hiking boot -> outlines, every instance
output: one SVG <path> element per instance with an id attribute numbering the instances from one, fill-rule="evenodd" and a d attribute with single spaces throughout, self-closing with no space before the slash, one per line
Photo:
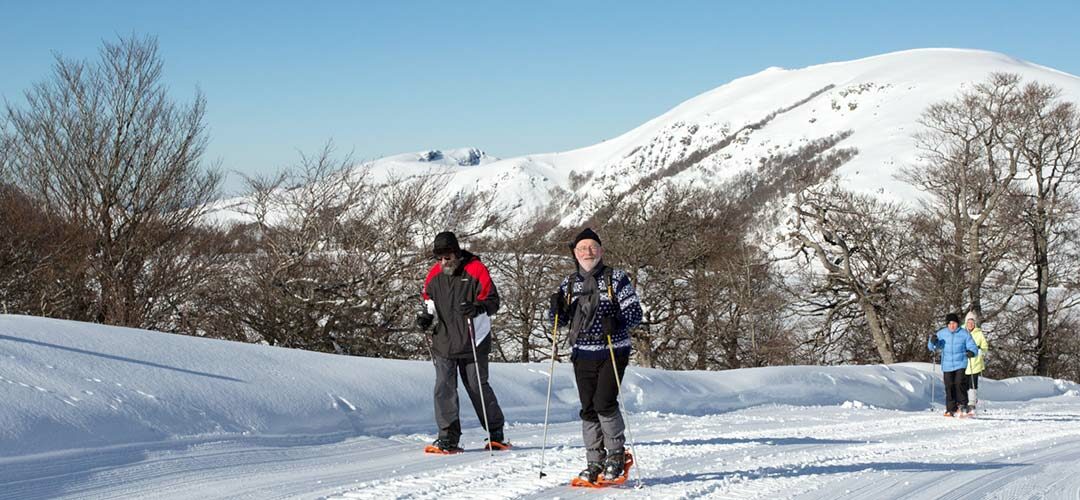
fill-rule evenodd
<path id="1" fill-rule="evenodd" d="M 603 472 L 605 480 L 612 481 L 622 476 L 625 472 L 625 455 L 623 451 L 609 453 L 604 462 L 604 468 Z"/>
<path id="2" fill-rule="evenodd" d="M 447 438 L 439 438 L 434 441 L 432 445 L 436 448 L 444 452 L 454 452 L 463 450 L 458 446 L 458 443 Z"/>
<path id="3" fill-rule="evenodd" d="M 498 431 L 492 433 L 484 449 L 507 450 L 512 446 L 506 441 L 502 431 Z"/>
<path id="4" fill-rule="evenodd" d="M 580 472 L 578 476 L 581 479 L 590 483 L 596 483 L 604 469 L 604 464 L 600 462 L 594 462 L 590 461 L 585 469 Z"/>

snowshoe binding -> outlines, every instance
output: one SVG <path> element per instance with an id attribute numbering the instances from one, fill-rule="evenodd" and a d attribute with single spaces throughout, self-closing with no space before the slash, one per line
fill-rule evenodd
<path id="1" fill-rule="evenodd" d="M 432 444 L 425 447 L 425 453 L 432 454 L 441 454 L 445 455 L 461 453 L 465 450 L 457 445 L 458 444 L 447 439 L 441 438 L 435 440 Z"/>
<path id="2" fill-rule="evenodd" d="M 628 452 L 614 453 L 608 456 L 603 463 L 597 462 L 590 462 L 588 467 L 577 477 L 571 481 L 571 486 L 576 487 L 602 488 L 610 486 L 623 484 L 627 480 L 629 472 L 634 463 L 632 454 Z M 588 474 L 594 470 L 594 463 L 599 467 L 599 472 L 595 476 Z"/>
<path id="3" fill-rule="evenodd" d="M 576 487 L 600 487 L 599 480 L 603 473 L 604 465 L 602 462 L 596 462 L 590 461 L 585 469 L 580 472 L 578 476 L 571 480 L 571 486 Z"/>
<path id="4" fill-rule="evenodd" d="M 512 444 L 507 441 L 502 433 L 493 433 L 484 447 L 485 450 L 504 451 L 512 448 Z"/>

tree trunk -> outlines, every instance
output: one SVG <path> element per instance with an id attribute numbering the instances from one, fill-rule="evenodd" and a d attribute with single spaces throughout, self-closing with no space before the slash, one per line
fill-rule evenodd
<path id="1" fill-rule="evenodd" d="M 875 346 L 884 364 L 891 364 L 895 363 L 895 356 L 892 349 L 888 329 L 874 306 L 868 300 L 860 299 L 859 303 L 866 317 Z"/>
<path id="2" fill-rule="evenodd" d="M 731 327 L 729 327 L 723 340 L 725 345 L 725 354 L 728 369 L 737 369 L 741 367 L 741 363 L 738 354 L 738 333 L 741 329 L 737 311 L 732 314 L 733 318 Z"/>
<path id="3" fill-rule="evenodd" d="M 969 229 L 967 233 L 968 282 L 969 302 L 969 309 L 977 314 L 981 319 L 982 315 L 981 294 L 981 289 L 984 279 L 982 265 L 981 238 L 981 226 L 977 224 L 973 224 Z"/>
<path id="4" fill-rule="evenodd" d="M 706 370 L 709 356 L 709 344 L 708 313 L 707 308 L 716 306 L 705 302 L 707 301 L 698 300 L 694 301 L 696 310 L 693 312 L 692 321 L 692 340 L 691 349 L 695 356 L 693 365 L 693 369 L 698 370 Z"/>
<path id="5" fill-rule="evenodd" d="M 1039 206 L 1034 239 L 1035 262 L 1036 266 L 1037 306 L 1036 349 L 1037 357 L 1035 370 L 1036 375 L 1049 376 L 1050 360 L 1048 321 L 1049 312 L 1048 297 L 1049 273 L 1048 244 L 1046 222 L 1044 210 Z"/>

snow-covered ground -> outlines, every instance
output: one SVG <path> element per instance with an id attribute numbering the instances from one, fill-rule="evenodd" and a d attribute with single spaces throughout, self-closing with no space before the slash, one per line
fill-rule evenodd
<path id="1" fill-rule="evenodd" d="M 941 417 L 941 375 L 928 365 L 763 368 L 717 372 L 669 372 L 631 367 L 626 377 L 624 399 L 638 465 L 624 490 L 586 491 L 565 486 L 583 464 L 575 389 L 569 365 L 556 365 L 544 479 L 540 478 L 542 429 L 548 364 L 494 364 L 491 380 L 509 421 L 506 433 L 516 448 L 492 455 L 479 449 L 485 437 L 474 415 L 464 413 L 466 454 L 430 457 L 420 449 L 435 437 L 430 394 L 434 376 L 428 363 L 346 357 L 55 320 L 4 315 L 0 325 L 0 499 L 73 498 L 541 498 L 587 496 L 750 498 L 1078 498 L 1080 487 L 1080 385 L 1036 377 L 983 381 L 981 417 L 962 420 Z M 932 392 L 940 402 L 930 408 Z"/>

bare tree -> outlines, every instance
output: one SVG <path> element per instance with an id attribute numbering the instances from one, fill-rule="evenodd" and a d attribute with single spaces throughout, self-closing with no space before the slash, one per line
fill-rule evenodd
<path id="1" fill-rule="evenodd" d="M 48 213 L 33 200 L 11 185 L 0 183 L 0 313 L 30 315 L 88 320 L 90 291 L 85 280 L 85 262 L 90 249 L 88 233 L 78 227 Z"/>
<path id="2" fill-rule="evenodd" d="M 351 265 L 353 242 L 357 240 L 373 243 L 377 234 L 367 225 L 353 224 L 351 220 L 372 221 L 378 208 L 375 203 L 363 204 L 375 194 L 362 172 L 354 172 L 355 165 L 349 157 L 335 159 L 333 145 L 328 142 L 317 156 L 302 155 L 298 166 L 275 176 L 247 178 L 250 202 L 240 210 L 254 221 L 248 230 L 254 235 L 252 252 L 237 261 L 235 295 L 240 322 L 252 331 L 257 339 L 276 345 L 328 352 L 349 352 L 358 334 L 353 323 L 370 323 L 373 304 L 365 303 L 357 286 L 361 281 L 359 269 Z"/>
<path id="3" fill-rule="evenodd" d="M 300 163 L 271 178 L 249 178 L 249 203 L 241 210 L 253 221 L 243 228 L 249 242 L 244 254 L 237 256 L 233 272 L 236 321 L 251 332 L 253 338 L 276 345 L 343 354 L 401 358 L 426 356 L 426 337 L 412 328 L 412 321 L 420 306 L 420 288 L 431 260 L 428 248 L 431 236 L 445 228 L 443 221 L 452 219 L 463 238 L 482 233 L 497 221 L 482 194 L 443 192 L 441 177 L 372 180 L 366 167 L 358 166 L 348 155 L 339 158 L 330 142 L 316 155 L 301 155 Z"/>
<path id="4" fill-rule="evenodd" d="M 786 354 L 780 354 L 787 330 L 779 326 L 778 320 L 782 307 L 770 262 L 758 242 L 750 239 L 748 228 L 754 216 L 760 189 L 772 190 L 767 183 L 754 183 L 740 177 L 726 190 L 718 192 L 687 186 L 657 184 L 633 195 L 623 196 L 600 212 L 606 222 L 601 225 L 609 263 L 625 267 L 635 283 L 645 314 L 644 322 L 633 334 L 638 364 L 673 369 L 729 369 L 787 359 L 793 350 L 789 344 Z"/>
<path id="5" fill-rule="evenodd" d="M 92 235 L 87 261 L 89 288 L 97 292 L 92 302 L 94 320 L 112 324 L 154 328 L 166 323 L 175 310 L 158 305 L 166 298 L 205 279 L 205 266 L 176 266 L 176 261 L 190 257 L 193 230 L 220 185 L 220 173 L 201 164 L 207 139 L 204 129 L 205 99 L 198 92 L 190 105 L 175 105 L 162 81 L 162 64 L 155 39 L 133 37 L 104 43 L 97 63 L 73 61 L 57 56 L 52 77 L 26 91 L 24 106 L 6 105 L 6 163 L 19 189 L 44 206 L 47 212 L 85 229 Z"/>
<path id="6" fill-rule="evenodd" d="M 944 309 L 955 311 L 973 310 L 986 320 L 991 320 L 1008 307 L 1023 274 L 1016 270 L 1008 258 L 1016 246 L 1017 232 L 1007 221 L 1010 208 L 1008 194 L 1019 171 L 1021 147 L 1028 130 L 1015 120 L 1020 113 L 1022 92 L 1019 75 L 996 73 L 983 82 L 953 99 L 933 104 L 924 111 L 919 123 L 925 128 L 914 137 L 923 160 L 921 164 L 902 169 L 899 177 L 930 194 L 931 199 L 922 202 L 923 211 L 939 225 L 952 231 L 945 235 L 949 243 L 941 253 L 932 257 L 941 268 L 934 276 L 938 289 L 964 291 L 966 297 L 956 295 L 945 297 Z M 1012 282 L 1011 290 L 994 294 L 998 300 L 989 307 L 983 302 L 987 280 Z M 926 226 L 928 237 L 939 231 L 937 227 Z"/>
<path id="7" fill-rule="evenodd" d="M 562 242 L 554 241 L 548 236 L 556 225 L 556 220 L 540 214 L 516 226 L 490 245 L 490 252 L 484 256 L 489 263 L 498 286 L 501 304 L 498 319 L 500 334 L 496 348 L 503 360 L 524 362 L 547 359 L 556 354 L 552 346 L 554 341 L 565 342 L 565 330 L 555 340 L 552 322 L 547 317 L 549 306 L 548 297 L 557 287 L 556 277 L 566 276 L 572 269 L 572 255 Z M 570 354 L 568 349 L 562 348 L 558 354 L 560 358 Z"/>
<path id="8" fill-rule="evenodd" d="M 900 206 L 881 202 L 871 197 L 850 193 L 833 184 L 822 188 L 813 188 L 797 194 L 791 236 L 802 249 L 808 262 L 815 261 L 824 273 L 818 285 L 818 292 L 830 296 L 829 310 L 838 310 L 853 306 L 860 312 L 868 327 L 872 342 L 882 362 L 893 363 L 897 361 L 893 348 L 894 332 L 890 324 L 897 295 L 910 274 L 909 264 L 915 253 L 915 249 L 903 225 L 906 215 Z"/>
<path id="9" fill-rule="evenodd" d="M 1080 177 L 1080 115 L 1074 103 L 1061 101 L 1059 88 L 1033 82 L 1024 87 L 1022 97 L 1023 115 L 1018 117 L 1019 127 L 1023 136 L 1017 138 L 1027 181 L 1022 189 L 1025 200 L 1023 218 L 1031 246 L 1031 261 L 1035 271 L 1035 313 L 1036 317 L 1035 340 L 1037 355 L 1034 373 L 1045 376 L 1050 375 L 1053 354 L 1051 349 L 1053 330 L 1051 323 L 1054 314 L 1061 311 L 1051 311 L 1051 304 L 1056 301 L 1050 295 L 1051 287 L 1064 285 L 1077 262 L 1061 259 L 1061 248 L 1075 242 L 1076 218 L 1080 213 L 1075 193 Z M 1072 304 L 1076 302 L 1066 297 L 1058 304 Z"/>

